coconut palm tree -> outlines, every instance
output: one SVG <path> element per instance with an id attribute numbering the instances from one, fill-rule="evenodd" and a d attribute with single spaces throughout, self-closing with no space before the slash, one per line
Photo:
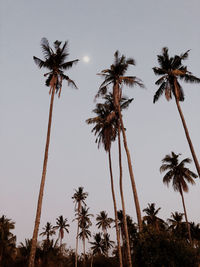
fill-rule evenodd
<path id="1" fill-rule="evenodd" d="M 56 219 L 56 226 L 54 226 L 54 229 L 58 229 L 59 231 L 60 247 L 61 249 L 62 244 L 62 240 L 64 237 L 64 232 L 65 230 L 68 234 L 69 232 L 69 230 L 68 229 L 70 225 L 66 222 L 68 221 L 66 217 L 65 220 L 62 215 L 60 216 Z"/>
<path id="2" fill-rule="evenodd" d="M 105 251 L 105 244 L 103 242 L 102 233 L 98 232 L 100 233 L 97 233 L 94 235 L 93 236 L 94 241 L 92 242 L 88 242 L 92 245 L 91 247 L 93 254 L 93 255 L 98 254 L 104 253 Z"/>
<path id="3" fill-rule="evenodd" d="M 65 42 L 62 47 L 60 41 L 54 41 L 54 51 L 50 46 L 48 41 L 46 38 L 42 38 L 41 43 L 42 50 L 44 57 L 44 61 L 34 56 L 34 61 L 39 68 L 45 68 L 49 70 L 49 72 L 43 75 L 48 78 L 46 80 L 46 85 L 51 88 L 49 92 L 51 96 L 50 104 L 48 125 L 46 142 L 44 158 L 43 166 L 42 175 L 39 193 L 38 200 L 34 229 L 33 233 L 31 250 L 29 263 L 29 267 L 34 267 L 34 261 L 38 234 L 40 221 L 44 188 L 46 177 L 48 154 L 50 139 L 51 128 L 54 97 L 55 93 L 58 93 L 58 96 L 60 96 L 62 85 L 62 80 L 67 80 L 68 84 L 76 88 L 74 81 L 64 74 L 64 71 L 69 69 L 79 61 L 77 59 L 72 61 L 65 62 L 65 61 L 69 55 L 68 51 L 68 42 Z"/>
<path id="4" fill-rule="evenodd" d="M 99 228 L 101 228 L 105 236 L 106 233 L 107 235 L 107 229 L 110 228 L 111 228 L 111 224 L 113 221 L 113 219 L 107 216 L 109 215 L 105 212 L 107 211 L 101 211 L 100 214 L 97 215 L 96 219 L 97 223 L 96 224 L 99 230 Z"/>
<path id="5" fill-rule="evenodd" d="M 159 228 L 164 228 L 165 222 L 161 219 L 158 217 L 157 216 L 157 215 L 161 208 L 156 209 L 155 207 L 155 203 L 151 203 L 150 205 L 149 202 L 147 208 L 143 209 L 143 211 L 147 214 L 143 217 L 143 221 L 148 223 L 147 224 L 147 225 L 151 225 L 153 227 L 158 231 L 161 229 Z"/>
<path id="6" fill-rule="evenodd" d="M 171 213 L 171 218 L 170 218 L 167 220 L 169 224 L 170 224 L 169 229 L 172 230 L 173 234 L 177 237 L 180 237 L 181 238 L 186 236 L 185 233 L 187 230 L 185 223 L 184 221 L 183 223 L 183 219 L 184 213 L 177 212 Z"/>
<path id="7" fill-rule="evenodd" d="M 120 242 L 120 235 L 118 226 L 117 209 L 115 194 L 114 187 L 112 167 L 111 150 L 111 143 L 116 139 L 118 128 L 118 118 L 117 114 L 115 110 L 113 99 L 113 95 L 111 93 L 104 96 L 103 99 L 106 101 L 103 103 L 98 103 L 93 111 L 97 116 L 93 118 L 88 119 L 86 122 L 89 124 L 96 124 L 92 130 L 97 136 L 96 141 L 98 144 L 98 149 L 102 143 L 103 144 L 105 151 L 108 152 L 108 158 L 110 174 L 111 186 L 115 218 L 115 222 L 117 241 L 119 260 L 120 266 L 122 266 L 122 258 Z M 120 105 L 121 109 L 126 109 L 132 101 L 134 99 L 127 99 L 126 97 L 122 97 L 120 101 Z"/>
<path id="8" fill-rule="evenodd" d="M 114 246 L 114 241 L 110 240 L 110 236 L 107 232 L 106 234 L 104 234 L 103 242 L 105 249 L 105 253 L 108 258 L 108 253 L 110 249 Z"/>
<path id="9" fill-rule="evenodd" d="M 43 229 L 43 232 L 39 234 L 41 235 L 39 236 L 45 236 L 48 238 L 46 239 L 49 244 L 50 238 L 50 236 L 55 235 L 55 231 L 53 225 L 49 222 L 47 222 L 45 226 L 46 227 L 41 228 Z"/>
<path id="10" fill-rule="evenodd" d="M 164 47 L 162 50 L 162 55 L 157 55 L 159 67 L 154 67 L 153 70 L 156 75 L 162 76 L 154 83 L 160 87 L 156 92 L 154 96 L 153 102 L 155 103 L 161 96 L 165 91 L 165 96 L 168 101 L 174 96 L 176 104 L 184 129 L 186 136 L 191 152 L 196 168 L 197 172 L 200 178 L 200 166 L 192 143 L 186 123 L 184 116 L 181 109 L 180 102 L 184 100 L 184 93 L 182 88 L 178 80 L 182 80 L 188 83 L 200 83 L 200 79 L 196 77 L 190 72 L 187 70 L 187 66 L 184 66 L 182 63 L 183 60 L 187 59 L 189 54 L 189 50 L 184 53 L 180 55 L 176 55 L 173 57 L 169 57 L 168 48 Z"/>
<path id="11" fill-rule="evenodd" d="M 119 122 L 118 129 L 118 135 L 120 135 L 120 131 L 122 131 L 124 146 L 127 156 L 128 166 L 131 182 L 133 193 L 135 204 L 137 216 L 139 228 L 142 229 L 142 222 L 141 213 L 137 191 L 132 166 L 130 153 L 128 148 L 126 135 L 120 107 L 120 100 L 122 96 L 122 89 L 123 85 L 126 85 L 132 87 L 135 85 L 142 87 L 144 86 L 141 80 L 134 76 L 125 76 L 126 73 L 130 65 L 135 65 L 135 62 L 133 58 L 127 58 L 123 55 L 120 56 L 119 51 L 116 51 L 114 55 L 114 63 L 110 67 L 110 69 L 106 69 L 101 71 L 102 72 L 98 74 L 104 78 L 103 84 L 101 84 L 98 92 L 97 97 L 106 93 L 109 86 L 112 85 L 113 100 L 115 108 L 116 113 L 118 113 L 120 124 Z"/>
<path id="12" fill-rule="evenodd" d="M 77 218 L 76 219 L 78 220 L 81 231 L 79 234 L 79 238 L 81 238 L 83 242 L 83 256 L 84 267 L 85 265 L 85 240 L 89 238 L 90 235 L 91 237 L 91 231 L 90 233 L 89 228 L 92 224 L 90 219 L 93 215 L 89 213 L 89 208 L 83 207 L 81 207 L 81 212 L 76 214 Z"/>
<path id="13" fill-rule="evenodd" d="M 88 193 L 83 191 L 84 188 L 83 187 L 79 187 L 77 191 L 76 189 L 75 192 L 73 196 L 72 197 L 73 201 L 75 204 L 75 211 L 76 211 L 78 215 L 77 218 L 78 218 L 77 227 L 76 244 L 75 261 L 75 267 L 77 267 L 78 257 L 78 244 L 79 228 L 79 218 L 80 218 L 79 216 L 81 209 L 82 206 L 86 206 L 85 199 L 87 198 L 88 194 Z"/>
<path id="14" fill-rule="evenodd" d="M 191 235 L 190 230 L 190 226 L 188 220 L 185 203 L 184 199 L 183 192 L 188 192 L 189 189 L 187 183 L 194 185 L 195 183 L 194 178 L 197 178 L 198 176 L 188 168 L 184 165 L 190 163 L 191 163 L 191 159 L 187 158 L 184 159 L 179 163 L 178 157 L 179 159 L 180 154 L 176 154 L 173 152 L 171 152 L 171 155 L 169 154 L 164 157 L 162 161 L 163 164 L 162 164 L 160 168 L 160 172 L 166 172 L 166 173 L 163 178 L 163 183 L 169 186 L 170 182 L 172 182 L 172 186 L 174 190 L 180 193 L 182 200 L 185 218 L 187 224 L 188 232 L 190 243 L 192 243 Z"/>
<path id="15" fill-rule="evenodd" d="M 0 217 L 0 266 L 9 266 L 9 262 L 12 258 L 13 253 L 14 254 L 16 243 L 16 236 L 11 233 L 11 229 L 12 231 L 15 227 L 15 222 L 14 222 L 10 219 L 6 218 L 5 214 Z"/>

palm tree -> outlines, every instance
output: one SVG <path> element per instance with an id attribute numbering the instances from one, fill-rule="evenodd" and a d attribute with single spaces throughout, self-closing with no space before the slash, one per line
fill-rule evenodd
<path id="1" fill-rule="evenodd" d="M 120 266 L 122 266 L 122 258 L 120 242 L 120 235 L 118 225 L 117 208 L 114 187 L 112 168 L 111 151 L 111 145 L 112 141 L 115 141 L 117 135 L 118 127 L 118 117 L 115 110 L 113 99 L 113 95 L 111 93 L 104 96 L 105 103 L 98 103 L 93 111 L 97 116 L 93 118 L 91 118 L 85 121 L 89 124 L 95 124 L 94 128 L 91 130 L 97 135 L 96 142 L 100 148 L 100 144 L 103 144 L 105 151 L 108 152 L 108 157 L 110 174 L 111 186 L 115 218 L 115 223 L 117 240 L 119 259 Z M 121 109 L 127 108 L 133 99 L 128 99 L 125 97 L 121 97 L 120 102 Z"/>
<path id="2" fill-rule="evenodd" d="M 105 249 L 105 253 L 107 257 L 108 255 L 109 248 L 110 250 L 114 245 L 114 241 L 110 240 L 110 236 L 107 232 L 106 234 L 104 234 L 103 242 Z"/>
<path id="3" fill-rule="evenodd" d="M 55 235 L 55 231 L 53 225 L 49 222 L 47 222 L 45 226 L 44 228 L 43 226 L 43 232 L 39 234 L 41 235 L 39 236 L 46 236 L 47 238 L 47 240 L 48 244 L 50 240 L 50 236 Z"/>
<path id="4" fill-rule="evenodd" d="M 96 224 L 99 230 L 99 228 L 101 228 L 105 236 L 107 233 L 107 229 L 110 228 L 111 228 L 111 224 L 113 221 L 113 219 L 107 216 L 109 215 L 105 212 L 107 211 L 101 211 L 99 215 L 97 215 L 96 219 L 97 223 Z"/>
<path id="5" fill-rule="evenodd" d="M 77 213 L 77 219 L 79 223 L 79 228 L 80 226 L 81 232 L 79 233 L 79 237 L 82 239 L 83 243 L 83 251 L 84 259 L 83 257 L 84 267 L 85 265 L 85 240 L 88 239 L 91 234 L 89 230 L 88 230 L 89 228 L 92 224 L 90 218 L 90 217 L 94 215 L 90 214 L 89 213 L 89 208 L 83 207 L 81 207 L 81 209 L 80 213 Z"/>
<path id="6" fill-rule="evenodd" d="M 11 232 L 15 227 L 15 222 L 14 222 L 10 219 L 6 218 L 5 214 L 0 217 L 0 266 L 9 266 L 7 265 L 12 256 L 13 252 L 14 253 L 16 242 L 16 236 L 14 236 Z"/>
<path id="7" fill-rule="evenodd" d="M 94 235 L 93 236 L 94 241 L 92 242 L 88 242 L 92 245 L 91 247 L 93 254 L 93 255 L 98 254 L 104 253 L 105 251 L 105 243 L 104 245 L 102 235 L 99 231 L 99 233 L 97 233 Z"/>
<path id="8" fill-rule="evenodd" d="M 142 87 L 144 87 L 140 79 L 134 76 L 125 76 L 129 66 L 131 65 L 135 65 L 135 62 L 133 58 L 126 58 L 123 54 L 121 57 L 117 50 L 114 55 L 114 62 L 109 69 L 103 70 L 98 74 L 104 78 L 104 80 L 99 89 L 97 96 L 102 95 L 106 93 L 109 85 L 112 85 L 113 98 L 115 109 L 119 116 L 119 120 L 120 122 L 118 126 L 118 135 L 120 135 L 120 131 L 122 131 L 124 146 L 126 152 L 128 164 L 129 171 L 131 182 L 137 215 L 138 223 L 140 230 L 142 229 L 142 222 L 141 213 L 137 191 L 132 166 L 130 153 L 128 148 L 126 135 L 120 107 L 120 101 L 122 94 L 122 86 L 125 85 L 132 87 L 135 85 Z"/>
<path id="9" fill-rule="evenodd" d="M 87 198 L 88 194 L 88 193 L 83 191 L 84 188 L 83 187 L 79 187 L 77 191 L 76 189 L 75 192 L 73 196 L 72 197 L 73 201 L 75 204 L 75 211 L 77 211 L 78 217 L 77 227 L 76 244 L 75 261 L 75 267 L 77 267 L 78 257 L 78 244 L 79 228 L 79 216 L 81 209 L 81 208 L 83 205 L 86 206 L 85 199 Z"/>
<path id="10" fill-rule="evenodd" d="M 159 67 L 154 67 L 153 70 L 156 75 L 160 75 L 163 76 L 154 83 L 159 86 L 159 88 L 154 96 L 153 102 L 155 103 L 165 91 L 165 96 L 168 101 L 174 96 L 179 114 L 181 118 L 184 129 L 186 136 L 191 152 L 199 177 L 200 177 L 200 168 L 198 160 L 196 156 L 195 152 L 189 133 L 180 105 L 179 101 L 184 101 L 184 95 L 183 90 L 178 80 L 182 80 L 186 82 L 195 83 L 200 83 L 200 79 L 196 77 L 190 72 L 186 69 L 188 68 L 182 64 L 182 61 L 188 58 L 189 50 L 184 53 L 180 55 L 176 55 L 173 57 L 169 57 L 168 52 L 168 48 L 164 47 L 162 50 L 162 55 L 157 55 Z"/>
<path id="11" fill-rule="evenodd" d="M 188 221 L 185 203 L 184 199 L 183 192 L 188 192 L 189 189 L 187 183 L 194 184 L 195 184 L 194 178 L 195 178 L 199 177 L 193 172 L 186 167 L 185 168 L 185 164 L 190 163 L 191 163 L 191 159 L 187 158 L 183 159 L 179 164 L 178 158 L 180 154 L 176 154 L 173 152 L 171 152 L 171 155 L 167 155 L 163 158 L 162 163 L 163 163 L 160 168 L 160 172 L 168 172 L 164 175 L 163 179 L 163 183 L 169 186 L 169 184 L 172 180 L 172 186 L 174 190 L 180 193 L 184 210 L 185 219 L 187 224 L 188 232 L 190 243 L 192 243 L 191 235 L 190 230 L 190 226 Z"/>
<path id="12" fill-rule="evenodd" d="M 50 71 L 43 76 L 47 77 L 46 81 L 46 85 L 50 88 L 51 99 L 50 104 L 48 125 L 46 142 L 44 158 L 42 175 L 38 200 L 34 229 L 33 233 L 31 250 L 29 262 L 29 267 L 34 267 L 34 262 L 36 247 L 37 240 L 39 228 L 41 213 L 44 188 L 46 177 L 47 166 L 49 145 L 50 141 L 50 135 L 51 129 L 52 117 L 54 98 L 55 93 L 58 93 L 58 96 L 60 96 L 62 85 L 63 80 L 68 80 L 68 85 L 72 85 L 73 87 L 77 88 L 74 82 L 69 77 L 64 74 L 64 70 L 70 69 L 70 68 L 79 61 L 77 59 L 72 61 L 65 62 L 66 58 L 68 57 L 69 53 L 67 52 L 68 42 L 65 42 L 61 48 L 61 41 L 55 41 L 54 44 L 55 51 L 49 46 L 49 42 L 46 38 L 42 38 L 41 43 L 42 50 L 44 57 L 44 61 L 34 56 L 33 58 L 35 62 L 39 68 L 46 68 Z"/>
<path id="13" fill-rule="evenodd" d="M 68 234 L 69 232 L 69 230 L 68 229 L 70 225 L 66 222 L 68 221 L 66 217 L 65 220 L 62 215 L 60 216 L 56 219 L 56 224 L 58 225 L 54 226 L 54 229 L 58 229 L 59 231 L 60 247 L 61 249 L 62 244 L 62 240 L 64 237 L 64 232 L 65 230 Z"/>
<path id="14" fill-rule="evenodd" d="M 175 236 L 183 238 L 182 237 L 184 236 L 185 238 L 185 232 L 186 228 L 185 227 L 185 222 L 184 224 L 183 219 L 184 213 L 177 212 L 171 213 L 171 218 L 170 218 L 167 220 L 170 224 L 169 229 L 172 229 L 173 234 L 175 234 Z"/>
<path id="15" fill-rule="evenodd" d="M 108 217 L 108 215 L 105 211 L 101 211 L 99 215 L 97 215 L 96 219 L 97 223 L 96 224 L 99 230 L 99 228 L 101 228 L 104 234 L 104 238 L 106 241 L 107 229 L 110 228 L 111 228 L 111 224 L 113 221 L 113 219 Z M 107 243 L 105 241 L 106 249 L 108 251 Z"/>
<path id="16" fill-rule="evenodd" d="M 146 213 L 146 216 L 143 217 L 143 220 L 147 222 L 147 225 L 151 225 L 152 226 L 158 231 L 159 231 L 160 227 L 164 228 L 164 224 L 165 224 L 163 220 L 158 217 L 157 216 L 157 215 L 161 208 L 156 209 L 155 207 L 155 203 L 151 203 L 150 205 L 148 202 L 148 207 L 142 210 Z"/>

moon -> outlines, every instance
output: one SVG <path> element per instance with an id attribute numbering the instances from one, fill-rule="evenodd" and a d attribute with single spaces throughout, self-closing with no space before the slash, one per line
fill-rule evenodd
<path id="1" fill-rule="evenodd" d="M 89 56 L 84 56 L 83 59 L 84 62 L 87 63 L 91 60 L 90 59 Z"/>

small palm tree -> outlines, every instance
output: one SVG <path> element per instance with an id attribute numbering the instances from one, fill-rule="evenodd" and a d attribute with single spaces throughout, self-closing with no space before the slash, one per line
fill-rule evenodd
<path id="1" fill-rule="evenodd" d="M 159 231 L 160 227 L 164 228 L 164 221 L 158 217 L 157 216 L 157 215 L 161 208 L 156 209 L 155 207 L 155 203 L 151 203 L 150 205 L 148 202 L 148 207 L 142 210 L 147 214 L 143 217 L 144 222 L 147 222 L 147 225 L 151 225 L 153 227 L 158 231 Z"/>
<path id="2" fill-rule="evenodd" d="M 85 267 L 85 240 L 88 239 L 91 234 L 89 230 L 89 228 L 92 224 L 90 218 L 91 217 L 94 215 L 90 214 L 89 213 L 89 208 L 83 207 L 81 207 L 81 212 L 76 214 L 77 218 L 76 219 L 78 220 L 80 229 L 81 229 L 81 233 L 80 231 L 79 236 L 82 239 L 83 243 L 83 254 L 84 258 L 83 262 Z"/>
<path id="3" fill-rule="evenodd" d="M 168 52 L 168 48 L 164 47 L 162 50 L 162 55 L 157 55 L 159 67 L 154 67 L 153 70 L 156 75 L 161 75 L 161 77 L 154 83 L 160 87 L 156 92 L 154 96 L 153 102 L 155 103 L 161 96 L 165 91 L 165 96 L 168 101 L 174 96 L 179 114 L 181 118 L 184 129 L 186 136 L 191 152 L 199 177 L 200 177 L 200 166 L 194 149 L 184 117 L 182 112 L 181 107 L 179 102 L 184 101 L 184 95 L 183 90 L 178 80 L 182 80 L 188 83 L 200 83 L 200 79 L 196 77 L 190 72 L 187 70 L 187 66 L 184 66 L 182 63 L 183 60 L 187 59 L 189 54 L 189 50 L 184 53 L 180 55 L 176 55 L 173 57 L 169 57 Z"/>
<path id="4" fill-rule="evenodd" d="M 15 222 L 14 222 L 10 219 L 6 218 L 5 214 L 0 217 L 0 266 L 8 266 L 8 263 L 14 253 L 16 244 L 16 236 L 11 233 L 11 229 L 12 231 L 15 227 Z"/>
<path id="5" fill-rule="evenodd" d="M 105 252 L 105 243 L 104 245 L 102 235 L 99 231 L 99 233 L 97 233 L 94 235 L 93 236 L 94 241 L 92 242 L 88 242 L 92 245 L 91 248 L 94 256 L 96 254 L 101 254 Z"/>
<path id="6" fill-rule="evenodd" d="M 105 236 L 107 233 L 107 229 L 110 228 L 111 228 L 111 224 L 113 221 L 113 219 L 107 216 L 109 215 L 105 212 L 107 211 L 101 211 L 99 215 L 97 215 L 96 219 L 97 223 L 96 224 L 99 230 L 99 228 L 101 228 Z"/>
<path id="7" fill-rule="evenodd" d="M 194 178 L 195 178 L 199 177 L 193 172 L 186 167 L 185 168 L 185 164 L 190 163 L 191 163 L 191 159 L 187 158 L 184 159 L 179 163 L 178 159 L 180 155 L 181 154 L 176 154 L 173 152 L 171 152 L 171 155 L 167 155 L 163 158 L 162 163 L 163 163 L 160 168 L 160 172 L 168 172 L 164 175 L 163 179 L 163 183 L 169 186 L 170 182 L 172 182 L 172 184 L 174 191 L 176 191 L 180 193 L 184 210 L 185 219 L 187 224 L 188 232 L 190 243 L 192 243 L 191 235 L 190 230 L 190 226 L 188 221 L 185 203 L 184 199 L 183 192 L 188 192 L 189 189 L 187 183 L 194 185 L 195 183 Z"/>
<path id="8" fill-rule="evenodd" d="M 49 92 L 51 96 L 50 104 L 48 125 L 46 142 L 44 158 L 42 175 L 38 200 L 34 229 L 33 233 L 31 250 L 29 262 L 29 267 L 34 267 L 34 261 L 38 234 L 41 215 L 42 205 L 43 196 L 46 177 L 48 154 L 49 149 L 51 128 L 54 98 L 55 93 L 58 93 L 58 96 L 60 96 L 62 85 L 62 80 L 67 80 L 69 85 L 74 86 L 72 87 L 77 88 L 73 80 L 64 74 L 64 71 L 69 69 L 79 61 L 77 59 L 72 61 L 65 62 L 65 61 L 69 55 L 68 50 L 67 52 L 68 46 L 68 42 L 65 42 L 62 47 L 60 41 L 54 41 L 54 50 L 49 46 L 49 42 L 46 38 L 42 38 L 41 43 L 42 50 L 44 57 L 44 61 L 34 56 L 33 58 L 36 64 L 40 68 L 45 68 L 50 71 L 43 76 L 47 77 L 46 81 L 46 85 L 51 88 Z"/>
<path id="9" fill-rule="evenodd" d="M 104 234 L 103 242 L 105 249 L 105 253 L 108 258 L 108 253 L 111 248 L 113 248 L 114 244 L 114 241 L 110 240 L 110 236 L 107 232 L 106 234 Z"/>
<path id="10" fill-rule="evenodd" d="M 55 235 L 55 231 L 53 225 L 49 222 L 47 222 L 45 226 L 46 227 L 41 228 L 43 229 L 43 232 L 39 234 L 41 235 L 39 236 L 46 236 L 47 238 L 47 240 L 48 244 L 50 240 L 50 236 Z"/>
<path id="11" fill-rule="evenodd" d="M 73 201 L 75 204 L 75 211 L 76 211 L 78 215 L 77 218 L 78 218 L 77 227 L 76 244 L 75 259 L 75 267 L 77 267 L 78 257 L 78 244 L 79 228 L 79 224 L 80 226 L 79 219 L 81 217 L 79 217 L 81 209 L 82 206 L 86 206 L 85 199 L 87 198 L 88 194 L 88 193 L 83 191 L 84 188 L 83 187 L 79 187 L 77 191 L 76 189 L 75 192 L 73 196 L 72 197 Z"/>
<path id="12" fill-rule="evenodd" d="M 177 212 L 171 213 L 171 218 L 170 218 L 167 220 L 169 223 L 170 224 L 169 229 L 172 230 L 173 234 L 177 237 L 181 237 L 182 239 L 183 235 L 185 238 L 185 230 L 186 232 L 185 222 L 183 222 L 183 219 L 184 213 Z"/>
<path id="13" fill-rule="evenodd" d="M 70 225 L 66 222 L 68 221 L 66 217 L 65 220 L 62 215 L 60 216 L 56 219 L 56 226 L 54 226 L 54 229 L 58 229 L 59 231 L 59 237 L 58 237 L 60 240 L 60 249 L 62 245 L 62 240 L 64 237 L 64 232 L 65 230 L 68 234 L 69 232 L 69 230 L 68 229 Z"/>

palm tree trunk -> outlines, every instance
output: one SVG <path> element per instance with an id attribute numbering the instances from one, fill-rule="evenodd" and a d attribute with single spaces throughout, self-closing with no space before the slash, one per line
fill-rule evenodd
<path id="1" fill-rule="evenodd" d="M 192 240 L 191 235 L 189 222 L 188 221 L 186 209 L 184 199 L 182 188 L 180 182 L 179 185 L 179 190 L 181 195 L 183 207 L 184 209 L 185 218 L 188 230 L 188 234 L 190 242 L 190 244 L 192 244 Z"/>
<path id="2" fill-rule="evenodd" d="M 48 153 L 50 141 L 50 137 L 52 120 L 53 105 L 55 92 L 56 77 L 53 76 L 52 80 L 53 88 L 51 96 L 51 100 L 50 104 L 49 115 L 48 127 L 47 134 L 45 151 L 44 158 L 42 176 L 41 181 L 39 194 L 38 199 L 37 209 L 36 214 L 35 223 L 32 240 L 31 245 L 31 250 L 29 260 L 29 267 L 34 267 L 34 263 L 35 257 L 36 247 L 38 234 L 40 221 L 41 215 L 42 204 L 44 189 L 46 177 L 47 164 L 48 158 Z"/>
<path id="3" fill-rule="evenodd" d="M 142 228 L 142 222 L 141 213 L 137 191 L 134 176 L 131 162 L 131 158 L 127 143 L 127 141 L 124 126 L 122 116 L 120 106 L 118 106 L 118 110 L 120 121 L 121 128 L 123 137 L 124 147 L 126 152 L 128 164 L 129 171 L 131 182 L 134 199 L 136 211 L 138 223 L 139 229 L 141 232 Z"/>
<path id="4" fill-rule="evenodd" d="M 78 242 L 79 228 L 79 218 L 78 221 L 77 230 L 76 241 L 76 245 L 75 260 L 75 267 L 77 267 L 78 257 Z M 80 213 L 79 209 L 78 211 L 78 215 Z"/>
<path id="5" fill-rule="evenodd" d="M 113 202 L 115 218 L 116 235 L 117 239 L 118 252 L 119 258 L 119 263 L 120 267 L 123 267 L 122 258 L 121 248 L 120 243 L 120 236 L 118 224 L 117 208 L 116 201 L 114 187 L 113 177 L 112 168 L 111 154 L 110 147 L 108 151 L 109 161 L 110 178 L 111 182 L 111 187 Z"/>
<path id="6" fill-rule="evenodd" d="M 83 257 L 84 255 L 83 262 L 83 266 L 85 267 L 86 265 L 85 252 L 85 235 L 83 238 Z"/>
<path id="7" fill-rule="evenodd" d="M 191 139 L 189 133 L 186 123 L 184 116 L 181 109 L 179 101 L 177 95 L 175 98 L 177 107 L 178 109 L 179 114 L 181 118 L 183 126 L 187 140 L 190 148 L 191 152 L 196 168 L 197 172 L 200 178 L 200 166 L 197 158 L 196 155 Z M 175 89 L 177 85 L 175 81 Z"/>
<path id="8" fill-rule="evenodd" d="M 123 219 L 124 229 L 126 240 L 127 249 L 128 261 L 128 266 L 131 267 L 132 267 L 131 255 L 130 248 L 129 239 L 127 223 L 126 216 L 125 205 L 123 191 L 122 174 L 122 170 L 121 153 L 121 148 L 120 131 L 120 126 L 118 123 L 118 142 L 119 156 L 119 160 L 120 178 L 120 193 L 122 205 Z"/>

